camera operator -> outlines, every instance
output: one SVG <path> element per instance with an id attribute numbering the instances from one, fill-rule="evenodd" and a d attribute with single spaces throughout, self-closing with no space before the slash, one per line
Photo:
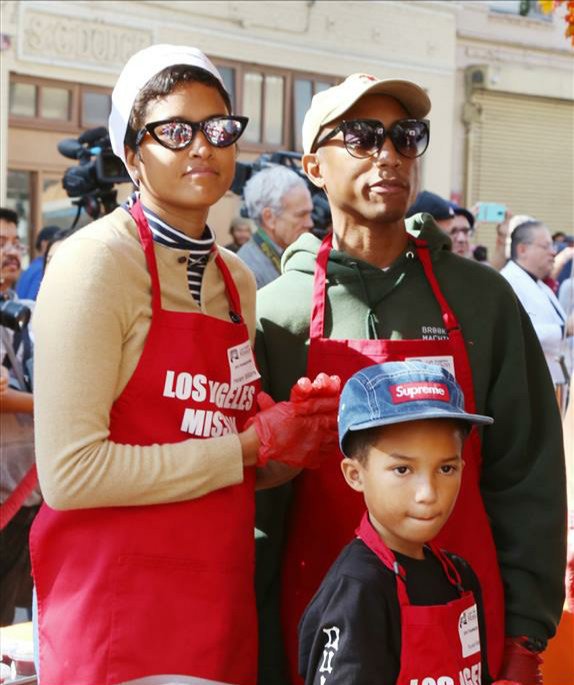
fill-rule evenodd
<path id="1" fill-rule="evenodd" d="M 9 625 L 13 620 L 16 605 L 30 609 L 32 588 L 28 542 L 29 530 L 41 500 L 35 479 L 33 429 L 33 401 L 31 381 L 32 343 L 27 327 L 32 302 L 19 300 L 13 288 L 21 272 L 21 257 L 27 250 L 20 242 L 17 231 L 18 216 L 13 210 L 0 208 L 0 376 L 0 412 L 2 443 L 2 454 L 0 478 L 0 498 L 1 504 L 0 531 L 0 625 Z"/>

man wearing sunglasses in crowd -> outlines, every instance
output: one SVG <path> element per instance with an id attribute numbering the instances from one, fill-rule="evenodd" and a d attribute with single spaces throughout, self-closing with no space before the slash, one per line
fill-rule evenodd
<path id="1" fill-rule="evenodd" d="M 413 360 L 442 364 L 454 374 L 465 393 L 467 411 L 493 415 L 495 424 L 471 435 L 463 452 L 465 466 L 460 501 L 437 543 L 468 560 L 480 579 L 485 604 L 490 675 L 531 685 L 539 682 L 540 655 L 556 628 L 564 598 L 565 492 L 561 426 L 551 382 L 537 338 L 526 315 L 504 280 L 492 271 L 452 253 L 449 239 L 428 216 L 418 214 L 405 221 L 417 159 L 426 151 L 430 138 L 429 99 L 422 88 L 408 81 L 378 79 L 366 74 L 353 74 L 342 83 L 316 95 L 303 123 L 303 166 L 309 179 L 327 194 L 333 218 L 333 233 L 322 242 L 310 233 L 299 238 L 283 255 L 283 275 L 259 293 L 257 351 L 262 374 L 274 399 L 285 399 L 297 377 L 324 371 L 346 380 L 356 371 L 375 362 Z M 335 557 L 353 537 L 361 515 L 361 500 L 346 487 L 339 468 L 340 456 L 335 449 L 318 469 L 301 471 L 292 482 L 292 501 L 285 518 L 281 600 L 281 620 L 290 676 L 283 682 L 298 682 L 296 625 Z M 263 641 L 260 682 L 279 684 L 280 651 Z M 268 560 L 268 574 L 258 568 L 260 605 L 272 606 L 272 560 Z M 266 512 L 269 521 L 282 515 L 280 504 L 275 512 Z M 259 633 L 273 635 L 273 626 L 262 627 Z"/>

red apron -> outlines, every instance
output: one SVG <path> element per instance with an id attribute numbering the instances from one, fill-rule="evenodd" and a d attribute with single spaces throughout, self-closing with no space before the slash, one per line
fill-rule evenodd
<path id="1" fill-rule="evenodd" d="M 41 685 L 108 685 L 155 674 L 179 674 L 243 685 L 254 685 L 257 671 L 257 627 L 254 588 L 254 498 L 255 468 L 245 469 L 243 482 L 185 502 L 156 505 L 55 511 L 44 504 L 31 532 L 31 549 L 38 604 Z M 160 285 L 150 229 L 138 202 L 131 211 L 136 222 L 151 278 L 152 320 L 142 355 L 132 378 L 111 409 L 109 441 L 138 446 L 170 443 L 240 431 L 254 411 L 256 384 L 245 385 L 238 410 L 239 391 L 229 391 L 230 373 L 228 350 L 249 340 L 247 327 L 242 321 L 239 295 L 222 257 L 216 252 L 216 263 L 225 282 L 233 323 L 199 313 L 183 313 L 162 309 Z"/>
<path id="2" fill-rule="evenodd" d="M 304 610 L 340 551 L 353 537 L 354 522 L 359 520 L 364 510 L 363 496 L 347 486 L 340 471 L 341 454 L 338 450 L 319 469 L 303 471 L 294 482 L 294 492 L 287 529 L 287 540 L 282 572 L 282 620 L 292 682 L 302 682 L 297 673 L 297 627 Z M 462 333 L 455 316 L 441 292 L 433 272 L 428 246 L 425 241 L 415 240 L 416 249 L 428 282 L 440 307 L 448 339 L 442 340 L 409 339 L 403 340 L 337 340 L 323 337 L 325 313 L 327 263 L 333 239 L 327 235 L 318 253 L 315 271 L 307 375 L 312 378 L 319 372 L 339 375 L 343 382 L 360 369 L 376 363 L 425 358 L 429 362 L 443 356 L 452 359 L 457 380 L 464 392 L 466 412 L 476 412 L 471 369 Z M 454 511 L 437 539 L 442 547 L 463 557 L 471 564 L 481 583 L 484 603 L 488 638 L 488 656 L 491 673 L 496 674 L 501 663 L 504 635 L 504 595 L 493 538 L 479 488 L 481 460 L 481 447 L 478 433 L 474 429 L 465 443 L 463 455 L 465 461 L 461 489 Z"/>
<path id="3" fill-rule="evenodd" d="M 437 546 L 430 544 L 431 550 L 441 563 L 447 578 L 460 592 L 460 598 L 443 605 L 420 606 L 410 604 L 406 587 L 406 578 L 394 555 L 373 529 L 366 512 L 356 533 L 359 537 L 397 577 L 397 593 L 401 614 L 401 641 L 400 672 L 395 685 L 481 685 L 481 652 L 477 606 L 472 592 L 462 590 L 460 577 L 456 568 Z"/>

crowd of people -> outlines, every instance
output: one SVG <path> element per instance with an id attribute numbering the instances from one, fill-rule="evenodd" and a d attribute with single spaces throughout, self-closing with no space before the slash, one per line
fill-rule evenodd
<path id="1" fill-rule="evenodd" d="M 136 190 L 122 206 L 71 236 L 48 226 L 38 233 L 35 259 L 23 275 L 16 213 L 1 209 L 2 299 L 33 309 L 33 325 L 2 326 L 1 420 L 28 415 L 26 436 L 2 457 L 2 582 L 14 589 L 2 598 L 2 623 L 11 623 L 15 606 L 33 607 L 40 685 L 114 685 L 153 676 L 167 684 L 173 674 L 237 685 L 485 684 L 540 685 L 542 656 L 560 621 L 564 602 L 566 494 L 561 412 L 567 408 L 574 345 L 574 245 L 566 233 L 551 236 L 542 219 L 506 213 L 497 228 L 497 246 L 489 261 L 484 246 L 473 245 L 478 213 L 417 187 L 420 159 L 430 143 L 430 99 L 420 84 L 357 73 L 314 96 L 303 123 L 302 175 L 279 164 L 256 172 L 244 187 L 245 215 L 232 221 L 229 246 L 219 248 L 206 215 L 232 184 L 238 142 L 249 120 L 235 113 L 221 74 L 201 51 L 182 46 L 156 45 L 136 53 L 123 68 L 113 92 L 109 129 L 113 150 L 126 166 Z M 331 229 L 323 239 L 313 233 L 311 186 L 326 193 L 331 211 Z"/>

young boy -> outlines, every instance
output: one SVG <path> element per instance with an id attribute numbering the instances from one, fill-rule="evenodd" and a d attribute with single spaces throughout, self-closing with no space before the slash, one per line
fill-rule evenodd
<path id="1" fill-rule="evenodd" d="M 484 685 L 491 682 L 487 669 L 483 613 L 479 581 L 465 560 L 442 551 L 431 543 L 446 522 L 454 506 L 461 484 L 463 442 L 474 424 L 491 424 L 492 418 L 465 413 L 463 393 L 452 375 L 442 367 L 418 362 L 391 362 L 368 367 L 355 374 L 344 387 L 339 406 L 339 442 L 343 453 L 342 472 L 350 488 L 363 493 L 367 510 L 357 531 L 357 538 L 343 549 L 304 614 L 299 626 L 299 669 L 307 685 Z"/>

